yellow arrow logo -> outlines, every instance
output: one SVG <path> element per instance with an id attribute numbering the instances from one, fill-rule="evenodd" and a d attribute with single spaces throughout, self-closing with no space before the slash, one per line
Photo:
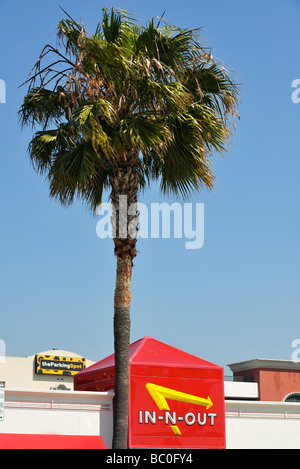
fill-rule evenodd
<path id="1" fill-rule="evenodd" d="M 168 399 L 204 406 L 208 409 L 213 406 L 213 404 L 210 397 L 204 398 L 185 393 L 179 391 L 164 387 L 151 383 L 147 383 L 146 388 L 159 409 L 165 411 L 171 410 L 166 400 Z M 175 435 L 181 435 L 180 429 L 176 426 L 170 426 Z"/>

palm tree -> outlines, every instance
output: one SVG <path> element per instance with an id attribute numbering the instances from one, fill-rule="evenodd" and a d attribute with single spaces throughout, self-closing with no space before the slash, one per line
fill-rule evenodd
<path id="1" fill-rule="evenodd" d="M 171 26 L 161 18 L 156 25 L 153 19 L 142 27 L 124 11 L 106 8 L 94 34 L 88 35 L 82 23 L 77 22 L 65 12 L 66 17 L 58 25 L 58 47 L 47 44 L 24 84 L 29 86 L 19 113 L 22 125 L 32 125 L 35 130 L 28 149 L 34 169 L 40 174 L 47 176 L 50 194 L 64 205 L 70 205 L 76 197 L 82 199 L 92 212 L 96 212 L 107 190 L 115 210 L 114 249 L 117 261 L 114 306 L 114 340 L 116 373 L 113 448 L 127 448 L 129 378 L 128 374 L 130 331 L 131 276 L 136 251 L 137 233 L 138 219 L 137 203 L 139 191 L 153 180 L 159 180 L 163 194 L 174 194 L 187 198 L 191 193 L 205 187 L 211 190 L 215 181 L 210 162 L 213 152 L 221 153 L 226 150 L 232 131 L 231 116 L 237 115 L 238 89 L 226 68 L 201 45 L 197 31 Z M 127 207 L 133 207 L 123 221 L 119 220 L 121 196 L 126 197 Z"/>

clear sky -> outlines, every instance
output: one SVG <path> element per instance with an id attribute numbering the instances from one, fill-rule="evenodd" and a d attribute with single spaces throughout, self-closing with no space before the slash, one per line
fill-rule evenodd
<path id="1" fill-rule="evenodd" d="M 256 358 L 292 359 L 292 340 L 300 338 L 299 265 L 299 198 L 299 177 L 300 105 L 292 102 L 292 81 L 300 78 L 300 0 L 226 0 L 194 1 L 154 0 L 147 2 L 134 0 L 100 1 L 59 0 L 43 1 L 0 0 L 0 79 L 6 82 L 6 104 L 0 104 L 0 212 L 1 216 L 0 271 L 0 337 L 6 344 L 7 356 L 24 356 L 55 348 L 70 350 L 96 361 L 113 352 L 113 300 L 116 264 L 111 239 L 101 240 L 96 235 L 97 217 L 93 218 L 80 202 L 67 209 L 49 199 L 47 184 L 32 171 L 26 152 L 32 130 L 21 131 L 17 116 L 26 89 L 18 87 L 25 79 L 46 43 L 56 44 L 56 27 L 63 14 L 60 5 L 76 19 L 82 19 L 88 30 L 93 31 L 101 15 L 102 6 L 114 6 L 135 12 L 141 23 L 166 11 L 165 19 L 184 28 L 203 27 L 203 42 L 234 71 L 241 86 L 240 120 L 229 152 L 223 157 L 214 157 L 214 170 L 217 178 L 214 191 L 198 193 L 191 201 L 205 204 L 205 244 L 200 250 L 186 250 L 183 239 L 141 239 L 138 244 L 139 254 L 135 262 L 132 287 L 132 342 L 147 335 L 225 367 L 230 363 Z M 166 201 L 154 185 L 140 200 L 146 203 Z"/>

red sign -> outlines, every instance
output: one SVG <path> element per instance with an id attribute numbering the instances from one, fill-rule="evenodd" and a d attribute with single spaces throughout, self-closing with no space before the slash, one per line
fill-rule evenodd
<path id="1" fill-rule="evenodd" d="M 146 337 L 131 345 L 130 352 L 130 368 L 129 438 L 128 443 L 128 448 L 225 448 L 225 416 L 224 377 L 223 368 L 151 338 Z M 107 390 L 108 382 L 113 382 L 114 372 L 114 365 L 111 356 L 75 375 L 75 390 Z"/>
<path id="2" fill-rule="evenodd" d="M 133 376 L 131 380 L 130 421 L 129 447 L 134 448 L 225 448 L 224 396 L 222 382 L 213 380 L 206 380 L 183 378 L 144 377 Z"/>

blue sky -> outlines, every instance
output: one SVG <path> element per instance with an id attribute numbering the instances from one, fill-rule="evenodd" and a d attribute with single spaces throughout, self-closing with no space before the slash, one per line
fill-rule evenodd
<path id="1" fill-rule="evenodd" d="M 292 81 L 300 77 L 299 0 L 262 0 L 160 1 L 142 2 L 135 0 L 112 2 L 65 0 L 40 1 L 0 0 L 1 17 L 0 44 L 0 78 L 6 82 L 6 104 L 0 104 L 0 203 L 1 225 L 0 264 L 0 339 L 5 340 L 7 356 L 27 356 L 55 347 L 77 352 L 92 360 L 98 360 L 113 352 L 112 318 L 115 269 L 112 241 L 99 239 L 96 235 L 97 221 L 80 202 L 67 209 L 49 199 L 47 184 L 33 172 L 25 152 L 32 133 L 29 128 L 22 132 L 16 116 L 26 89 L 18 87 L 25 79 L 46 43 L 56 44 L 56 26 L 63 15 L 60 5 L 76 19 L 82 19 L 88 30 L 93 31 L 100 17 L 102 7 L 114 6 L 135 12 L 141 23 L 166 11 L 166 20 L 182 27 L 203 27 L 203 42 L 234 71 L 241 86 L 240 120 L 229 152 L 223 157 L 214 156 L 216 182 L 214 192 L 202 192 L 190 198 L 192 203 L 205 203 L 205 244 L 200 250 L 185 250 L 183 239 L 141 239 L 133 273 L 132 294 L 132 342 L 147 335 L 225 367 L 230 363 L 256 358 L 291 359 L 291 341 L 300 337 L 299 266 L 299 169 L 300 104 L 292 103 Z M 176 200 L 163 198 L 155 185 L 140 199 L 146 203 Z"/>

